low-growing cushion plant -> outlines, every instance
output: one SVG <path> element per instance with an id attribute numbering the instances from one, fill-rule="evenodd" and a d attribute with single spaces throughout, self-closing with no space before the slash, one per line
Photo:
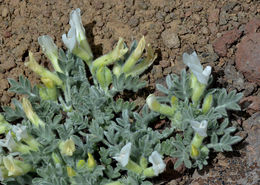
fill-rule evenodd
<path id="1" fill-rule="evenodd" d="M 174 168 L 184 165 L 188 168 L 197 168 L 201 169 L 208 164 L 207 160 L 212 152 L 232 151 L 232 145 L 240 141 L 241 137 L 231 135 L 237 128 L 230 126 L 227 110 L 239 110 L 238 102 L 243 95 L 232 91 L 228 93 L 225 89 L 208 89 L 212 79 L 210 66 L 203 68 L 195 52 L 190 55 L 186 53 L 183 54 L 183 61 L 190 69 L 188 73 L 184 69 L 181 73 L 180 77 L 176 75 L 168 75 L 166 79 L 167 88 L 157 83 L 157 89 L 166 95 L 162 97 L 148 96 L 145 104 L 139 112 L 133 102 L 125 100 L 130 97 L 119 98 L 119 94 L 125 90 L 135 92 L 146 86 L 146 82 L 141 81 L 139 77 L 153 62 L 157 56 L 151 46 L 145 43 L 144 36 L 138 43 L 134 41 L 129 49 L 121 37 L 112 51 L 94 60 L 92 52 L 86 38 L 80 15 L 80 9 L 75 9 L 70 16 L 70 22 L 71 27 L 67 35 L 63 34 L 62 39 L 68 50 L 65 52 L 57 47 L 49 36 L 39 36 L 39 42 L 45 55 L 49 58 L 55 71 L 51 72 L 37 63 L 30 51 L 29 56 L 29 61 L 24 64 L 40 76 L 41 84 L 32 87 L 30 81 L 22 76 L 19 77 L 19 82 L 9 78 L 10 91 L 24 95 L 20 102 L 14 98 L 12 102 L 15 108 L 3 107 L 4 112 L 0 113 L 0 134 L 2 135 L 0 153 L 0 179 L 2 184 L 67 185 L 150 185 L 152 178 L 157 176 L 165 170 L 166 165 L 163 160 L 167 155 L 177 159 Z M 170 121 L 171 125 L 161 131 L 152 129 L 151 125 L 159 117 Z M 145 49 L 146 57 L 142 56 Z M 90 69 L 86 72 L 86 67 Z"/>

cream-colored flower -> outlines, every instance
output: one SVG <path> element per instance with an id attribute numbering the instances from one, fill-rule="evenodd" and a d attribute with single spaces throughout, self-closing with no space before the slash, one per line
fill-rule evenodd
<path id="1" fill-rule="evenodd" d="M 46 35 L 45 35 L 38 37 L 38 42 L 42 48 L 42 49 L 44 53 L 49 59 L 52 63 L 53 67 L 54 67 L 55 71 L 62 73 L 62 71 L 59 66 L 58 61 L 58 49 L 53 40 L 50 36 Z"/>
<path id="2" fill-rule="evenodd" d="M 8 176 L 19 176 L 23 174 L 23 169 L 21 168 L 16 164 L 15 165 L 15 161 L 13 157 L 9 155 L 10 156 L 4 157 L 3 158 L 3 163 L 5 167 L 8 171 Z"/>
<path id="3" fill-rule="evenodd" d="M 152 163 L 152 168 L 154 172 L 154 173 L 156 176 L 163 172 L 166 166 L 163 160 L 162 161 L 162 156 L 156 151 L 154 151 L 149 157 L 149 162 Z"/>
<path id="4" fill-rule="evenodd" d="M 62 141 L 59 145 L 59 148 L 62 154 L 69 156 L 72 156 L 75 151 L 76 150 L 74 141 L 71 139 L 67 139 L 66 141 Z"/>
<path id="5" fill-rule="evenodd" d="M 62 40 L 68 49 L 72 52 L 76 46 L 77 43 L 76 38 L 76 32 L 75 27 L 71 27 L 67 35 L 65 34 L 62 35 Z"/>
<path id="6" fill-rule="evenodd" d="M 116 160 L 124 167 L 128 164 L 131 151 L 131 145 L 132 145 L 131 143 L 127 143 L 121 150 L 119 154 L 118 154 L 114 157 L 112 157 Z"/>
<path id="7" fill-rule="evenodd" d="M 207 135 L 207 128 L 208 122 L 205 120 L 204 120 L 200 122 L 192 120 L 193 121 L 190 121 L 192 127 L 196 133 L 203 137 L 206 137 Z"/>
<path id="8" fill-rule="evenodd" d="M 198 57 L 196 53 L 197 52 L 194 52 L 190 55 L 186 53 L 183 54 L 183 61 L 190 69 L 200 83 L 203 84 L 207 85 L 211 72 L 211 66 L 207 66 L 203 71 L 203 66 L 202 66 Z"/>
<path id="9" fill-rule="evenodd" d="M 88 62 L 93 59 L 93 55 L 89 45 L 87 39 L 85 35 L 85 30 L 82 24 L 82 22 L 79 8 L 76 8 L 78 9 L 72 11 L 70 15 L 70 19 L 69 23 L 71 27 L 67 35 L 65 34 L 62 35 L 62 39 L 67 48 L 73 53 L 81 58 L 87 62 Z"/>

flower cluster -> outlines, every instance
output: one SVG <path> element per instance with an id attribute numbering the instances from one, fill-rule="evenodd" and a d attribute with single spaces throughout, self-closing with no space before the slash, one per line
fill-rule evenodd
<path id="1" fill-rule="evenodd" d="M 189 168 L 198 166 L 200 169 L 207 164 L 207 160 L 209 153 L 209 148 L 212 148 L 217 151 L 229 151 L 233 149 L 229 146 L 236 143 L 242 139 L 238 136 L 230 136 L 230 133 L 235 131 L 234 127 L 226 128 L 228 125 L 226 110 L 240 110 L 237 102 L 241 99 L 242 95 L 241 93 L 237 94 L 233 91 L 227 94 L 225 89 L 216 89 L 206 90 L 209 85 L 209 80 L 211 76 L 211 67 L 207 66 L 204 70 L 196 53 L 194 52 L 190 55 L 186 53 L 183 54 L 183 61 L 190 69 L 190 75 L 186 75 L 186 71 L 182 71 L 181 79 L 175 75 L 170 75 L 166 77 L 166 82 L 168 89 L 158 84 L 157 85 L 158 90 L 166 94 L 168 97 L 160 97 L 160 101 L 152 94 L 146 98 L 146 102 L 150 109 L 163 115 L 168 117 L 171 121 L 174 128 L 183 132 L 185 139 L 191 138 L 190 133 L 191 127 L 193 130 L 193 137 L 187 145 L 182 141 L 175 141 L 174 144 L 179 151 L 173 153 L 172 156 L 178 158 L 182 157 L 182 162 Z M 211 143 L 206 144 L 202 142 L 207 137 L 210 132 Z M 225 118 L 225 120 L 219 127 L 218 121 L 219 118 Z M 218 135 L 223 135 L 218 144 Z M 175 166 L 176 168 L 182 163 L 178 162 Z M 181 156 L 179 152 L 184 152 Z M 192 166 L 192 161 L 194 162 Z"/>
<path id="2" fill-rule="evenodd" d="M 110 185 L 141 184 L 152 185 L 150 179 L 159 175 L 165 171 L 167 165 L 164 161 L 165 156 L 177 158 L 174 168 L 178 168 L 182 163 L 188 168 L 201 168 L 206 165 L 211 151 L 232 151 L 231 146 L 242 139 L 238 136 L 231 136 L 237 128 L 229 126 L 227 110 L 239 110 L 238 102 L 242 96 L 234 91 L 227 93 L 225 89 L 208 89 L 211 79 L 211 66 L 203 68 L 196 53 L 189 54 L 183 53 L 183 62 L 190 68 L 190 74 L 183 70 L 180 77 L 176 75 L 169 75 L 166 79 L 167 88 L 157 83 L 157 89 L 167 95 L 163 97 L 157 97 L 151 93 L 146 99 L 146 104 L 140 109 L 122 92 L 126 90 L 136 92 L 147 85 L 138 77 L 153 63 L 157 56 L 151 46 L 147 44 L 143 36 L 139 42 L 134 41 L 129 49 L 121 37 L 112 51 L 102 56 L 94 58 L 85 34 L 85 30 L 81 20 L 80 9 L 71 11 L 69 24 L 71 26 L 67 34 L 62 34 L 62 40 L 68 49 L 67 51 L 59 50 L 50 36 L 46 35 L 39 37 L 38 41 L 43 52 L 52 63 L 54 71 L 49 70 L 38 64 L 30 51 L 29 54 L 29 61 L 24 64 L 40 77 L 41 83 L 32 87 L 29 80 L 21 76 L 18 82 L 9 78 L 10 91 L 22 95 L 21 102 L 13 98 L 13 107 L 3 107 L 4 112 L 0 114 L 0 177 L 1 184 L 20 184 L 25 182 L 34 185 L 42 184 L 65 185 L 91 184 Z M 172 126 L 161 131 L 152 129 L 150 124 L 159 118 L 163 119 L 167 117 Z M 89 68 L 90 74 L 86 73 L 85 67 Z"/>

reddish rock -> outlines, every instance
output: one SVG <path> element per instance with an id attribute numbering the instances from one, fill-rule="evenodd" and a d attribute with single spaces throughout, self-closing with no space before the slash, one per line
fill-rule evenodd
<path id="1" fill-rule="evenodd" d="M 246 113 L 247 112 L 251 115 L 255 113 L 260 111 L 260 97 L 258 96 L 248 96 L 250 97 L 246 97 L 242 99 L 240 103 L 244 104 L 248 102 L 249 104 L 246 109 Z"/>
<path id="2" fill-rule="evenodd" d="M 188 17 L 192 15 L 192 11 L 190 10 L 189 10 L 185 13 L 185 17 Z"/>
<path id="3" fill-rule="evenodd" d="M 6 31 L 5 33 L 4 31 L 4 37 L 6 38 L 10 38 L 12 35 L 10 31 Z"/>
<path id="4" fill-rule="evenodd" d="M 245 28 L 245 32 L 248 33 L 255 33 L 256 32 L 259 27 L 260 29 L 260 18 L 255 18 L 251 20 L 246 24 Z"/>
<path id="5" fill-rule="evenodd" d="M 249 144 L 246 146 L 247 154 L 247 164 L 250 166 L 255 163 L 257 163 L 258 167 L 260 164 L 260 152 L 259 148 L 260 144 L 260 113 L 258 112 L 253 115 L 247 120 L 243 122 L 243 127 L 246 132 L 248 132 L 248 137 L 246 138 L 246 142 Z"/>
<path id="6" fill-rule="evenodd" d="M 231 45 L 233 43 L 241 36 L 242 33 L 243 32 L 237 29 L 233 29 L 233 30 L 228 31 L 225 33 L 219 38 L 217 38 L 213 44 L 213 47 L 216 53 L 220 56 L 226 56 L 227 52 L 227 50 Z"/>
<path id="7" fill-rule="evenodd" d="M 213 22 L 218 23 L 219 19 L 219 14 L 220 10 L 218 9 L 214 9 L 212 10 L 213 9 L 209 10 L 208 22 L 211 23 Z"/>
<path id="8" fill-rule="evenodd" d="M 246 35 L 242 40 L 238 47 L 236 55 L 236 66 L 239 71 L 243 73 L 246 78 L 250 81 L 255 83 L 256 82 L 259 86 L 260 84 L 260 54 L 259 50 L 260 46 L 260 33 L 251 33 L 253 34 Z"/>

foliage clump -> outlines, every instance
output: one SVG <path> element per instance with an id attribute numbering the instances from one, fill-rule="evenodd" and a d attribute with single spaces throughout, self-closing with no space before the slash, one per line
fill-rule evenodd
<path id="1" fill-rule="evenodd" d="M 234 91 L 227 93 L 225 89 L 208 89 L 211 79 L 211 66 L 203 69 L 195 52 L 190 55 L 185 53 L 183 57 L 184 62 L 190 69 L 190 74 L 183 70 L 180 77 L 176 75 L 168 75 L 166 79 L 167 87 L 157 84 L 157 89 L 167 95 L 162 97 L 148 96 L 145 104 L 139 112 L 133 102 L 117 98 L 117 95 L 125 90 L 136 92 L 147 84 L 138 78 L 155 60 L 156 55 L 150 45 L 145 43 L 144 36 L 138 43 L 134 42 L 128 50 L 121 37 L 115 48 L 109 53 L 94 60 L 93 56 L 85 35 L 85 31 L 81 23 L 80 10 L 76 9 L 70 15 L 71 30 L 62 36 L 63 41 L 69 51 L 58 50 L 50 36 L 40 36 L 39 42 L 45 54 L 53 64 L 54 72 L 48 70 L 38 64 L 31 53 L 29 53 L 29 61 L 24 64 L 39 75 L 42 83 L 32 87 L 29 80 L 21 76 L 17 82 L 9 78 L 10 91 L 24 95 L 21 102 L 15 99 L 11 100 L 15 108 L 3 107 L 4 112 L 0 116 L 0 133 L 3 137 L 0 142 L 1 147 L 0 178 L 2 184 L 71 185 L 99 184 L 103 185 L 138 184 L 149 185 L 151 178 L 157 176 L 165 170 L 166 165 L 163 160 L 167 155 L 178 159 L 175 164 L 175 169 L 183 164 L 188 168 L 197 168 L 201 169 L 208 164 L 207 160 L 213 151 L 220 152 L 232 150 L 231 146 L 242 139 L 238 136 L 231 136 L 236 128 L 229 125 L 227 110 L 239 110 L 238 102 L 243 95 Z M 160 116 L 161 120 L 167 117 L 171 122 L 171 126 L 161 131 L 151 129 L 151 123 Z M 86 73 L 85 64 L 89 67 L 90 75 Z M 146 53 L 145 59 L 142 56 L 145 49 Z"/>

